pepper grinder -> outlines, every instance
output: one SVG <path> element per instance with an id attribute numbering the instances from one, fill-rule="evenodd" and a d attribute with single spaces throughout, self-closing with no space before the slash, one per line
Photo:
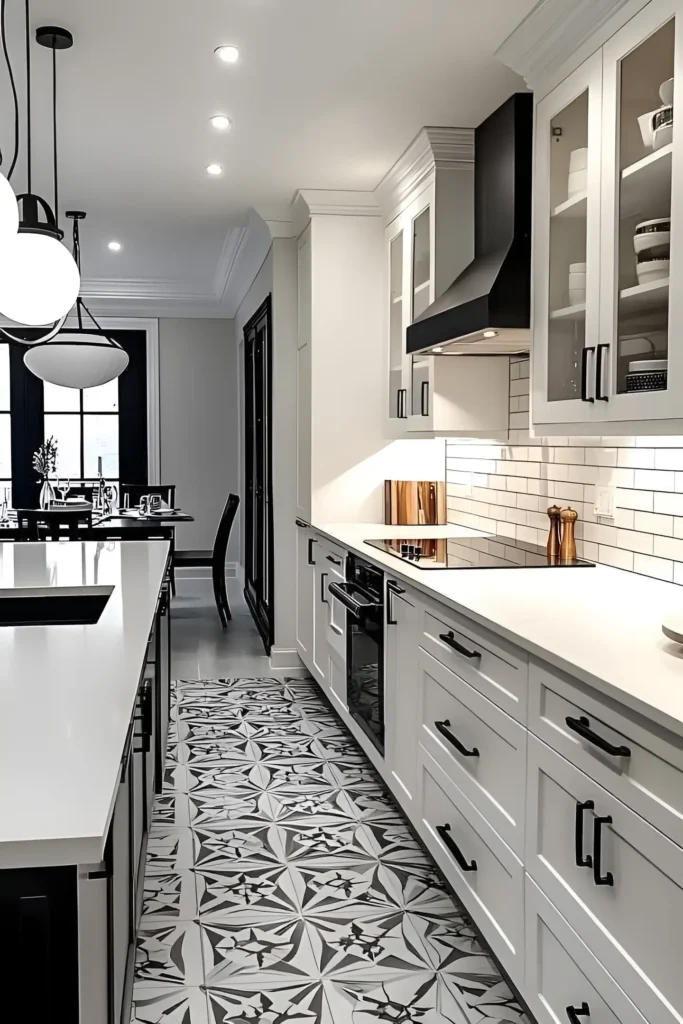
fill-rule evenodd
<path id="1" fill-rule="evenodd" d="M 547 513 L 550 521 L 549 533 L 547 545 L 547 555 L 549 564 L 555 564 L 558 560 L 560 553 L 561 540 L 560 533 L 560 517 L 561 507 L 554 505 L 547 509 Z"/>
<path id="2" fill-rule="evenodd" d="M 569 507 L 561 510 L 560 517 L 562 524 L 562 535 L 560 553 L 561 561 L 566 562 L 576 560 L 575 523 L 578 517 L 578 513 Z"/>

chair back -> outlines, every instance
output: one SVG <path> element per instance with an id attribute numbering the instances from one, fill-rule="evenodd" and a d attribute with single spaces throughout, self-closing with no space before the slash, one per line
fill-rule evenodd
<path id="1" fill-rule="evenodd" d="M 226 553 L 235 516 L 240 503 L 240 499 L 238 495 L 230 494 L 225 505 L 218 528 L 214 543 L 212 555 L 212 563 L 214 567 L 220 567 L 224 566 Z"/>
<path id="2" fill-rule="evenodd" d="M 159 495 L 163 501 L 171 508 L 175 508 L 175 501 L 176 485 L 150 485 L 128 484 L 122 483 L 120 486 L 120 507 L 123 507 L 125 503 L 125 496 L 128 495 L 130 507 L 137 506 L 144 495 Z"/>
<path id="3" fill-rule="evenodd" d="M 81 540 L 80 529 L 89 529 L 92 524 L 92 511 L 80 509 L 42 510 L 19 510 L 17 512 L 17 522 L 20 533 L 20 539 L 25 540 L 37 541 L 46 536 L 51 540 L 58 540 L 66 538 L 70 540 Z"/>

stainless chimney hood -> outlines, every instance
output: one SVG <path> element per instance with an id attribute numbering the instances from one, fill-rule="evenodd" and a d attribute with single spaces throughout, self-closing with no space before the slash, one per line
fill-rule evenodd
<path id="1" fill-rule="evenodd" d="M 481 124 L 475 131 L 475 255 L 473 260 L 448 289 L 429 306 L 407 330 L 407 352 L 480 355 L 505 354 L 528 351 L 530 343 L 531 210 L 533 99 L 532 93 L 516 93 Z"/>

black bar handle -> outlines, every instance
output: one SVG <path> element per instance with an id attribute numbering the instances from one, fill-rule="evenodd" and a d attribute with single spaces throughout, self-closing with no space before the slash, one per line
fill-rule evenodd
<path id="1" fill-rule="evenodd" d="M 387 581 L 387 591 L 400 596 L 404 594 L 405 590 L 399 587 L 398 585 L 391 581 Z"/>
<path id="2" fill-rule="evenodd" d="M 614 882 L 613 874 L 609 871 L 602 875 L 601 868 L 602 842 L 602 826 L 608 824 L 612 824 L 612 818 L 609 814 L 605 816 L 596 816 L 594 819 L 594 834 L 593 838 L 594 858 L 593 872 L 595 885 L 607 885 L 612 886 Z"/>
<path id="3" fill-rule="evenodd" d="M 590 728 L 590 720 L 585 716 L 581 716 L 577 719 L 567 715 L 565 720 L 568 727 L 580 736 L 611 756 L 627 758 L 631 757 L 631 752 L 630 748 L 624 745 L 615 745 L 599 735 Z"/>
<path id="4" fill-rule="evenodd" d="M 596 369 L 595 398 L 599 401 L 609 401 L 609 395 L 602 395 L 602 372 L 603 360 L 602 355 L 603 351 L 607 351 L 610 347 L 609 343 L 601 343 L 597 345 L 596 354 Z"/>
<path id="5" fill-rule="evenodd" d="M 436 831 L 441 838 L 447 848 L 453 856 L 463 872 L 477 871 L 477 865 L 475 859 L 468 863 L 462 852 L 450 835 L 451 828 L 450 824 L 445 824 L 436 827 Z"/>
<path id="6" fill-rule="evenodd" d="M 315 565 L 316 563 L 313 557 L 313 546 L 317 541 L 313 538 L 309 538 L 308 543 L 308 565 Z"/>
<path id="7" fill-rule="evenodd" d="M 401 414 L 401 418 L 406 419 L 408 418 L 407 409 L 407 389 L 403 388 L 401 391 L 401 408 L 402 410 Z"/>
<path id="8" fill-rule="evenodd" d="M 302 528 L 306 528 L 309 524 L 298 518 L 296 518 L 295 521 L 297 527 Z"/>
<path id="9" fill-rule="evenodd" d="M 126 782 L 134 731 L 134 721 L 131 721 L 124 746 L 120 764 L 121 764 L 121 770 L 120 783 Z"/>
<path id="10" fill-rule="evenodd" d="M 453 630 L 439 635 L 439 639 L 453 650 L 470 660 L 480 660 L 482 656 L 480 652 L 467 649 L 456 640 Z"/>
<path id="11" fill-rule="evenodd" d="M 471 750 L 466 748 L 450 730 L 451 722 L 447 719 L 443 721 L 436 721 L 435 726 L 440 733 L 457 749 L 460 754 L 467 757 L 477 757 L 481 755 L 477 747 L 473 747 Z"/>
<path id="12" fill-rule="evenodd" d="M 576 866 L 592 868 L 592 858 L 590 854 L 584 856 L 583 850 L 584 846 L 584 836 L 583 832 L 584 814 L 586 810 L 594 810 L 594 801 L 589 800 L 576 803 L 575 830 L 575 852 Z"/>
<path id="13" fill-rule="evenodd" d="M 387 587 L 386 604 L 386 626 L 394 626 L 398 624 L 397 620 L 394 619 L 392 613 L 392 595 L 394 592 Z"/>
<path id="14" fill-rule="evenodd" d="M 401 419 L 402 397 L 402 389 L 397 389 L 396 394 L 396 418 Z"/>
<path id="15" fill-rule="evenodd" d="M 340 566 L 341 566 L 342 563 L 341 559 L 337 559 L 330 555 L 327 555 L 326 557 L 328 561 L 335 565 Z"/>
<path id="16" fill-rule="evenodd" d="M 423 381 L 421 387 L 421 414 L 424 418 L 429 415 L 429 381 Z"/>
<path id="17" fill-rule="evenodd" d="M 571 1005 L 566 1007 L 567 1016 L 571 1024 L 581 1024 L 579 1018 L 583 1016 L 590 1016 L 590 1009 L 588 1003 L 584 1001 L 581 1006 L 582 1007 L 577 1008 Z"/>
<path id="18" fill-rule="evenodd" d="M 581 401 L 593 403 L 595 399 L 587 396 L 587 368 L 589 353 L 595 352 L 595 346 L 589 346 L 582 349 L 581 370 Z"/>
<path id="19" fill-rule="evenodd" d="M 325 604 L 329 604 L 325 597 L 325 581 L 328 575 L 327 573 L 321 573 L 321 587 L 320 598 L 321 602 Z"/>

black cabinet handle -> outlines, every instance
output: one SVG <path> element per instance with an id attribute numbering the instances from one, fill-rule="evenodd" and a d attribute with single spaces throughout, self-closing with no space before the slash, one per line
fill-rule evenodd
<path id="1" fill-rule="evenodd" d="M 595 399 L 587 396 L 587 368 L 589 353 L 595 352 L 595 346 L 589 346 L 582 349 L 581 374 L 581 401 L 593 403 Z"/>
<path id="2" fill-rule="evenodd" d="M 302 520 L 296 517 L 295 522 L 297 527 L 302 528 L 306 528 L 309 524 L 306 523 Z"/>
<path id="3" fill-rule="evenodd" d="M 581 1024 L 579 1018 L 583 1016 L 590 1016 L 589 1004 L 584 1001 L 581 1006 L 582 1007 L 577 1008 L 571 1005 L 566 1007 L 566 1013 L 571 1024 Z"/>
<path id="4" fill-rule="evenodd" d="M 448 633 L 439 634 L 439 639 L 453 650 L 470 660 L 476 660 L 481 659 L 481 652 L 470 650 L 461 645 L 456 639 L 453 631 L 446 632 Z"/>
<path id="5" fill-rule="evenodd" d="M 407 389 L 403 388 L 400 392 L 401 398 L 401 411 L 400 418 L 406 419 L 408 418 L 407 411 Z"/>
<path id="6" fill-rule="evenodd" d="M 601 343 L 597 345 L 596 354 L 596 373 L 595 396 L 597 401 L 609 401 L 609 395 L 602 395 L 602 366 L 603 362 L 602 353 L 610 348 L 609 343 Z"/>
<path id="7" fill-rule="evenodd" d="M 396 394 L 396 418 L 401 419 L 402 397 L 402 389 L 397 389 Z"/>
<path id="8" fill-rule="evenodd" d="M 450 824 L 444 824 L 435 828 L 447 848 L 453 856 L 463 872 L 476 871 L 478 866 L 474 860 L 468 863 L 462 852 L 450 835 L 451 828 Z"/>
<path id="9" fill-rule="evenodd" d="M 328 573 L 321 573 L 321 585 L 320 598 L 321 602 L 325 604 L 329 604 L 325 597 L 325 581 L 327 577 Z"/>
<path id="10" fill-rule="evenodd" d="M 309 538 L 308 543 L 308 565 L 316 565 L 315 561 L 313 557 L 313 546 L 316 542 L 315 538 Z"/>
<path id="11" fill-rule="evenodd" d="M 120 783 L 126 782 L 134 731 L 134 721 L 131 721 L 124 746 L 120 764 L 121 764 L 121 770 Z"/>
<path id="12" fill-rule="evenodd" d="M 631 756 L 631 752 L 630 748 L 624 745 L 617 746 L 613 744 L 593 731 L 590 727 L 590 720 L 585 716 L 581 716 L 577 719 L 567 715 L 565 720 L 568 727 L 580 736 L 611 756 L 627 758 Z"/>
<path id="13" fill-rule="evenodd" d="M 575 857 L 577 866 L 582 867 L 592 867 L 592 858 L 590 854 L 584 857 L 583 851 L 584 843 L 583 829 L 584 817 L 584 811 L 589 810 L 594 810 L 594 801 L 589 800 L 582 802 L 577 802 L 576 806 L 575 829 Z"/>
<path id="14" fill-rule="evenodd" d="M 335 565 L 340 566 L 341 566 L 342 563 L 340 559 L 337 559 L 330 555 L 327 555 L 326 557 L 328 561 Z"/>
<path id="15" fill-rule="evenodd" d="M 387 590 L 394 594 L 399 595 L 399 596 L 404 594 L 405 590 L 401 588 L 391 581 L 387 582 Z"/>
<path id="16" fill-rule="evenodd" d="M 421 387 L 421 414 L 424 418 L 429 415 L 429 381 L 423 381 Z"/>
<path id="17" fill-rule="evenodd" d="M 396 620 L 393 618 L 392 611 L 392 591 L 387 588 L 386 603 L 386 626 L 394 626 L 398 624 Z"/>
<path id="18" fill-rule="evenodd" d="M 448 719 L 443 721 L 436 721 L 435 726 L 441 735 L 442 735 L 457 749 L 460 754 L 467 757 L 476 757 L 480 756 L 479 750 L 475 747 L 470 750 L 466 748 L 450 730 L 450 722 Z"/>
<path id="19" fill-rule="evenodd" d="M 601 870 L 602 840 L 602 826 L 606 824 L 612 824 L 612 817 L 608 815 L 606 816 L 596 816 L 594 819 L 594 834 L 593 838 L 594 858 L 594 863 L 593 867 L 594 875 L 594 883 L 597 885 L 607 885 L 612 886 L 614 882 L 613 874 L 609 871 L 602 875 Z"/>

